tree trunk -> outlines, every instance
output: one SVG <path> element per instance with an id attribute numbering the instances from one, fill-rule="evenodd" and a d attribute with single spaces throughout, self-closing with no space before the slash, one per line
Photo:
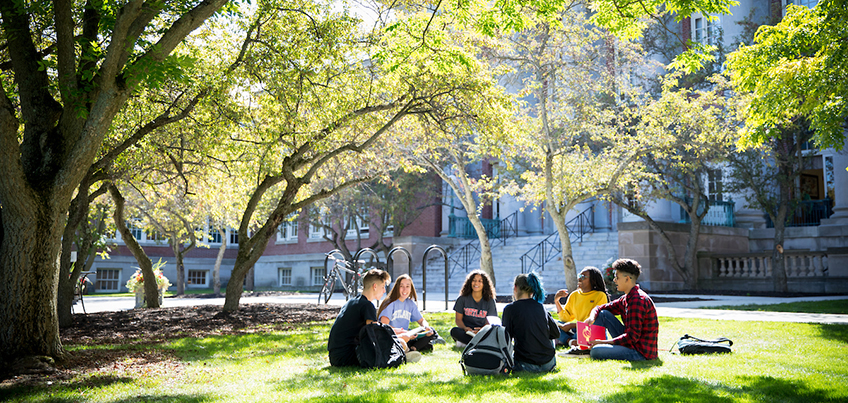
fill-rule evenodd
<path id="1" fill-rule="evenodd" d="M 213 270 L 213 291 L 215 294 L 219 294 L 221 289 L 220 270 L 223 258 L 226 251 L 227 242 L 227 238 L 223 229 L 219 229 L 221 235 L 221 245 L 219 248 Z"/>
<path id="2" fill-rule="evenodd" d="M 3 238 L 0 244 L 0 295 L 4 296 L 0 308 L 0 322 L 2 326 L 0 333 L 0 360 L 10 360 L 30 356 L 49 356 L 61 359 L 65 354 L 59 338 L 59 329 L 56 302 L 58 283 L 58 260 L 60 243 L 56 241 L 62 236 L 60 219 L 63 215 L 58 211 L 47 206 L 42 197 L 16 202 L 5 197 L 2 210 Z"/>
<path id="3" fill-rule="evenodd" d="M 468 218 L 476 232 L 480 243 L 480 269 L 489 276 L 494 286 L 496 285 L 496 279 L 493 267 L 492 253 L 490 244 L 486 230 L 479 216 L 475 215 L 468 215 Z"/>
<path id="4" fill-rule="evenodd" d="M 115 185 L 109 185 L 109 191 L 115 204 L 115 210 L 113 214 L 115 224 L 125 244 L 137 261 L 141 270 L 144 281 L 144 288 L 145 298 L 147 302 L 147 308 L 159 308 L 158 287 L 152 267 L 152 262 L 138 243 L 127 226 L 124 217 L 124 212 L 125 200 Z"/>
<path id="5" fill-rule="evenodd" d="M 573 252 L 569 234 L 566 225 L 564 212 L 555 212 L 550 208 L 547 210 L 553 221 L 558 232 L 561 246 L 561 254 L 563 263 L 563 267 L 566 284 L 567 289 L 572 291 L 577 290 L 577 270 L 576 265 L 573 259 Z"/>
<path id="6" fill-rule="evenodd" d="M 259 230 L 249 240 L 246 234 L 239 233 L 239 247 L 237 257 L 232 272 L 231 276 L 226 288 L 225 303 L 224 301 L 223 312 L 232 312 L 237 310 L 239 305 L 239 301 L 244 289 L 243 283 L 248 273 L 255 263 L 261 256 L 265 249 L 271 236 L 275 234 L 276 226 L 266 226 L 271 229 L 267 231 Z M 282 216 L 279 221 L 282 222 Z"/>
<path id="7" fill-rule="evenodd" d="M 783 199 L 781 204 L 778 208 L 778 213 L 774 221 L 774 228 L 775 232 L 774 241 L 774 247 L 772 253 L 773 268 L 772 273 L 773 282 L 775 291 L 780 292 L 788 292 L 788 287 L 785 263 L 785 256 L 783 252 L 785 236 L 785 225 L 788 208 L 788 199 L 783 204 Z"/>

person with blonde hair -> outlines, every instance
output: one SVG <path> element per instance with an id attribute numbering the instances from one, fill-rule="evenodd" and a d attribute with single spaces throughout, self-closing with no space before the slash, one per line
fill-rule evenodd
<path id="1" fill-rule="evenodd" d="M 399 337 L 406 342 L 409 350 L 414 351 L 428 351 L 433 349 L 433 343 L 445 342 L 427 322 L 419 310 L 417 304 L 417 293 L 411 277 L 406 274 L 402 274 L 396 280 L 387 298 L 382 301 L 377 314 L 380 322 L 391 326 Z M 410 331 L 411 322 L 417 322 L 421 327 L 420 331 Z"/>
<path id="2" fill-rule="evenodd" d="M 457 326 L 451 329 L 450 333 L 452 338 L 456 341 L 456 347 L 464 347 L 480 329 L 488 324 L 487 316 L 497 316 L 497 307 L 495 302 L 496 294 L 492 282 L 487 274 L 481 270 L 474 270 L 467 275 L 462 288 L 453 308 L 456 313 L 455 322 Z"/>

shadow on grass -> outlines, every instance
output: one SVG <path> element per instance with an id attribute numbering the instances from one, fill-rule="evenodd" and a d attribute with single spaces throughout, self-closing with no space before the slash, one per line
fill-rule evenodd
<path id="1" fill-rule="evenodd" d="M 443 379 L 438 372 L 428 371 L 413 373 L 406 372 L 401 369 L 364 369 L 353 367 L 341 368 L 327 367 L 312 369 L 295 377 L 275 382 L 275 389 L 290 396 L 300 396 L 302 400 L 329 402 L 376 402 L 397 401 L 398 396 L 406 395 L 410 393 L 416 396 L 418 401 L 440 401 L 448 397 L 454 401 L 483 401 L 494 393 L 507 394 L 515 396 L 544 394 L 549 393 L 574 393 L 574 389 L 563 378 L 550 377 L 546 374 L 540 374 L 524 372 L 515 373 L 511 376 L 467 376 L 459 378 Z"/>
<path id="2" fill-rule="evenodd" d="M 121 377 L 110 375 L 104 375 L 102 376 L 93 376 L 79 380 L 65 383 L 48 385 L 46 380 L 36 380 L 0 389 L 0 401 L 6 401 L 15 399 L 22 400 L 37 396 L 42 396 L 47 393 L 53 395 L 65 393 L 72 393 L 81 389 L 86 389 L 103 387 L 115 384 L 131 384 L 134 380 L 128 377 Z M 68 398 L 52 397 L 50 401 L 62 402 L 63 401 L 79 401 L 79 397 Z"/>
<path id="3" fill-rule="evenodd" d="M 637 370 L 635 371 L 643 370 L 647 370 L 655 367 L 659 367 L 663 365 L 663 362 L 660 358 L 655 360 L 639 361 L 634 361 L 630 362 L 630 366 L 623 367 L 624 369 L 629 370 Z"/>
<path id="4" fill-rule="evenodd" d="M 748 402 L 797 402 L 801 403 L 818 402 L 845 401 L 838 398 L 829 397 L 825 391 L 812 389 L 800 381 L 781 379 L 770 377 L 747 377 L 737 378 L 738 385 L 730 386 L 722 384 L 707 383 L 696 380 L 668 375 L 650 379 L 639 385 L 626 386 L 626 390 L 609 396 L 602 401 L 612 403 L 659 403 L 686 402 L 725 403 L 741 401 Z"/>
<path id="5" fill-rule="evenodd" d="M 226 358 L 232 360 L 270 356 L 291 358 L 327 355 L 325 334 L 327 330 L 326 324 L 303 325 L 295 330 L 283 332 L 212 336 L 205 337 L 201 339 L 185 338 L 172 341 L 166 348 L 173 349 L 176 354 L 186 361 L 192 361 L 205 360 L 213 358 Z"/>
<path id="6" fill-rule="evenodd" d="M 822 338 L 823 337 L 830 340 L 848 344 L 848 326 L 842 325 L 820 324 L 819 323 L 818 328 Z"/>
<path id="7" fill-rule="evenodd" d="M 213 396 L 203 395 L 198 396 L 196 395 L 140 395 L 138 396 L 114 400 L 110 402 L 119 403 L 142 402 L 147 403 L 170 402 L 176 402 L 197 403 L 214 401 L 216 400 Z"/>

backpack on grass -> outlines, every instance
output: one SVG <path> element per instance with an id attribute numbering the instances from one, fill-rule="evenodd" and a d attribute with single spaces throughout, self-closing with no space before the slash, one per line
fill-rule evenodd
<path id="1" fill-rule="evenodd" d="M 504 327 L 495 325 L 487 325 L 481 329 L 467 345 L 462 353 L 460 361 L 464 374 L 469 375 L 482 375 L 509 374 L 513 368 L 513 349 L 511 341 Z"/>
<path id="2" fill-rule="evenodd" d="M 407 362 L 401 342 L 396 336 L 394 330 L 388 325 L 381 323 L 374 322 L 363 327 L 359 333 L 359 344 L 356 348 L 356 354 L 361 367 L 366 368 L 384 368 L 397 367 Z"/>
<path id="3" fill-rule="evenodd" d="M 730 353 L 733 342 L 729 339 L 723 337 L 713 340 L 704 340 L 685 334 L 676 343 L 681 354 L 685 355 L 690 354 Z"/>

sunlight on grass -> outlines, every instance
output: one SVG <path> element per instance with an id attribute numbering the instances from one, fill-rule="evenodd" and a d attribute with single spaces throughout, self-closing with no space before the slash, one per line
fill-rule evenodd
<path id="1" fill-rule="evenodd" d="M 748 305 L 731 305 L 712 307 L 708 309 L 734 310 L 751 311 L 780 312 L 814 313 L 833 314 L 848 314 L 848 299 L 837 299 L 839 300 L 815 301 L 807 301 L 786 303 L 763 305 L 750 304 Z"/>
<path id="2" fill-rule="evenodd" d="M 842 386 L 848 383 L 848 326 L 660 318 L 659 361 L 636 363 L 558 357 L 558 370 L 550 374 L 503 377 L 464 377 L 458 363 L 460 351 L 452 347 L 452 339 L 428 353 L 421 362 L 387 370 L 364 370 L 357 368 L 329 368 L 325 346 L 330 323 L 309 324 L 290 331 L 179 339 L 167 343 L 141 346 L 68 346 L 70 351 L 89 349 L 111 350 L 120 356 L 97 370 L 59 384 L 0 390 L 1 401 L 186 402 L 318 401 L 323 402 L 497 402 L 767 402 L 835 402 L 848 400 L 848 391 Z M 704 338 L 727 337 L 734 341 L 733 354 L 705 356 L 683 356 L 667 351 L 681 335 L 688 334 Z M 452 314 L 429 314 L 427 319 L 445 335 L 453 322 Z M 160 362 L 146 362 L 141 352 L 154 353 Z"/>

